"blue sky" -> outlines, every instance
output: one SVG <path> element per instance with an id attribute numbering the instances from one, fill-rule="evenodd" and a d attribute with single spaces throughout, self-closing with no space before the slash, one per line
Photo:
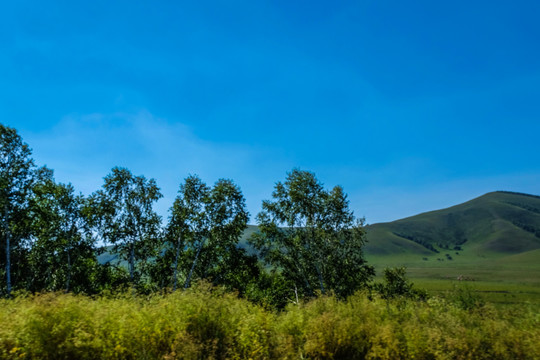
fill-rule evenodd
<path id="1" fill-rule="evenodd" d="M 497 189 L 540 194 L 539 130 L 540 126 L 540 1 L 335 1 L 209 1 L 205 2 L 153 1 L 18 1 L 3 2 L 0 14 L 0 122 L 16 128 L 33 149 L 36 161 L 54 169 L 58 181 L 69 182 L 86 195 L 98 189 L 113 166 L 127 166 L 133 173 L 155 178 L 165 196 L 157 206 L 165 217 L 179 185 L 188 174 L 197 174 L 209 184 L 221 177 L 231 178 L 242 187 L 252 218 L 259 211 L 261 200 L 269 198 L 274 184 L 294 167 L 314 171 L 325 186 L 343 185 L 356 214 L 371 223 L 391 220 L 455 204 Z"/>

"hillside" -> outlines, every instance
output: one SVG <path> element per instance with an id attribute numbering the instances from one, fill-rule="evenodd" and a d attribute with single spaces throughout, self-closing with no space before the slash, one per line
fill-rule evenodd
<path id="1" fill-rule="evenodd" d="M 368 243 L 365 248 L 367 261 L 375 267 L 377 274 L 381 274 L 385 267 L 406 266 L 408 277 L 417 284 L 433 293 L 451 291 L 461 280 L 473 282 L 476 289 L 493 302 L 502 303 L 514 303 L 523 300 L 540 302 L 540 197 L 531 195 L 506 192 L 492 192 L 469 201 L 446 209 L 429 212 L 387 223 L 381 223 L 368 226 Z"/>
<path id="2" fill-rule="evenodd" d="M 494 254 L 517 254 L 533 250 L 540 249 L 540 197 L 532 195 L 506 192 L 492 192 L 469 201 L 449 208 L 425 213 L 391 222 L 374 224 L 367 227 L 368 235 L 368 242 L 365 253 L 380 256 L 406 254 L 431 255 L 444 252 L 465 250 L 483 256 Z"/>

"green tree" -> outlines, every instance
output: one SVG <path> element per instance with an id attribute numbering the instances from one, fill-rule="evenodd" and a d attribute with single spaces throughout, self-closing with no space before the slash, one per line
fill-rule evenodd
<path id="1" fill-rule="evenodd" d="M 178 275 L 180 262 L 183 261 L 186 266 L 188 265 L 183 256 L 185 250 L 191 249 L 195 254 L 191 263 L 191 267 L 189 277 L 185 277 L 185 287 L 189 287 L 189 282 L 198 259 L 203 248 L 205 240 L 209 237 L 210 225 L 208 210 L 210 199 L 210 188 L 198 177 L 194 175 L 189 175 L 181 185 L 177 196 L 170 210 L 171 214 L 166 232 L 166 237 L 169 244 L 175 245 L 170 249 L 174 251 L 173 276 L 173 290 L 177 289 Z M 164 258 L 171 257 L 172 253 L 167 251 Z"/>
<path id="2" fill-rule="evenodd" d="M 374 284 L 373 288 L 380 294 L 383 299 L 405 298 L 418 299 L 423 300 L 427 298 L 427 293 L 423 290 L 415 288 L 412 282 L 409 281 L 406 277 L 406 269 L 403 267 L 399 267 L 395 268 L 385 268 L 383 272 L 383 282 Z"/>
<path id="3" fill-rule="evenodd" d="M 28 201 L 34 178 L 34 163 L 31 157 L 31 150 L 27 144 L 23 142 L 21 137 L 15 129 L 0 124 L 0 214 L 2 225 L 1 231 L 3 240 L 0 248 L 2 255 L 0 262 L 3 266 L 6 283 L 5 290 L 9 297 L 15 280 L 22 280 L 24 276 L 26 259 L 28 251 L 29 226 Z"/>
<path id="4" fill-rule="evenodd" d="M 154 179 L 147 180 L 144 176 L 134 176 L 128 169 L 116 167 L 104 179 L 103 189 L 96 192 L 89 199 L 85 212 L 92 220 L 92 224 L 103 242 L 113 244 L 112 251 L 118 254 L 121 259 L 128 262 L 129 275 L 131 284 L 135 284 L 140 275 L 136 268 L 138 264 L 143 264 L 156 254 L 157 246 L 160 242 L 161 232 L 160 226 L 161 220 L 151 207 L 162 195 Z"/>
<path id="5" fill-rule="evenodd" d="M 258 251 L 265 263 L 280 271 L 285 278 L 295 284 L 295 293 L 301 296 L 314 296 L 316 289 L 322 293 L 332 291 L 342 298 L 367 285 L 374 274 L 373 268 L 366 264 L 362 249 L 365 243 L 365 232 L 362 219 L 356 219 L 349 207 L 349 202 L 342 188 L 338 186 L 327 192 L 312 172 L 294 169 L 283 183 L 278 182 L 272 194 L 273 200 L 262 201 L 263 210 L 257 217 L 259 232 L 252 235 L 250 242 Z"/>
<path id="6" fill-rule="evenodd" d="M 32 276 L 31 289 L 36 291 L 45 290 L 51 290 L 55 291 L 63 289 L 67 292 L 73 290 L 77 292 L 95 292 L 95 278 L 98 265 L 96 257 L 96 249 L 94 240 L 82 211 L 85 201 L 83 195 L 75 195 L 73 186 L 54 182 L 52 170 L 41 168 L 39 172 L 33 191 L 30 207 L 32 215 L 32 236 L 33 240 L 29 258 L 29 265 L 32 270 Z"/>
<path id="7" fill-rule="evenodd" d="M 177 287 L 179 273 L 183 272 L 184 288 L 189 287 L 194 277 L 211 279 L 217 283 L 223 283 L 230 279 L 228 272 L 232 269 L 232 261 L 239 261 L 238 256 L 248 256 L 237 248 L 238 241 L 244 230 L 249 216 L 245 208 L 245 201 L 240 189 L 230 180 L 220 179 L 212 189 L 204 183 L 198 176 L 190 175 L 180 187 L 178 195 L 171 209 L 171 213 L 166 232 L 166 238 L 169 245 L 157 264 L 163 270 L 172 267 L 173 290 Z"/>
<path id="8" fill-rule="evenodd" d="M 232 180 L 220 179 L 214 185 L 210 193 L 210 201 L 208 209 L 210 224 L 210 235 L 207 241 L 207 250 L 202 253 L 199 269 L 199 276 L 203 278 L 211 278 L 214 283 L 226 285 L 228 281 L 235 278 L 233 274 L 236 270 L 241 271 L 252 268 L 248 264 L 252 263 L 243 249 L 238 249 L 239 240 L 247 226 L 249 215 L 246 208 L 245 199 L 240 189 Z"/>

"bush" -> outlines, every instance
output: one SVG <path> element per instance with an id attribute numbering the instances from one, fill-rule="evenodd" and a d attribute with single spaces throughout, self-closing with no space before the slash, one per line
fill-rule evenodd
<path id="1" fill-rule="evenodd" d="M 373 288 L 378 292 L 383 299 L 403 298 L 416 299 L 423 299 L 427 298 L 427 293 L 424 291 L 413 287 L 413 283 L 407 280 L 405 274 L 407 270 L 403 267 L 398 268 L 384 268 L 383 283 L 376 283 Z"/>
<path id="2" fill-rule="evenodd" d="M 452 292 L 448 298 L 455 303 L 459 307 L 465 310 L 469 310 L 479 308 L 485 305 L 485 303 L 481 295 L 476 292 L 472 288 L 467 285 L 463 285 L 459 286 L 455 286 Z"/>
<path id="3" fill-rule="evenodd" d="M 537 306 L 499 309 L 487 305 L 465 309 L 456 302 L 435 298 L 419 301 L 403 298 L 399 301 L 384 299 L 377 296 L 370 300 L 367 292 L 358 292 L 342 302 L 333 296 L 323 296 L 305 304 L 290 304 L 281 312 L 270 311 L 239 298 L 219 288 L 213 288 L 206 284 L 200 284 L 195 288 L 170 294 L 133 297 L 131 293 L 94 298 L 54 293 L 0 300 L 0 359 L 28 358 L 33 359 L 299 359 L 528 359 L 540 358 L 540 318 Z"/>

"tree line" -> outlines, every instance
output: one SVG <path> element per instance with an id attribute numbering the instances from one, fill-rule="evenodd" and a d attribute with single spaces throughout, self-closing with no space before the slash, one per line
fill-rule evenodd
<path id="1" fill-rule="evenodd" d="M 374 275 L 374 269 L 365 262 L 362 249 L 365 242 L 365 232 L 362 219 L 357 219 L 350 209 L 346 194 L 340 186 L 327 190 L 312 172 L 295 169 L 287 174 L 285 181 L 276 183 L 271 199 L 262 202 L 262 210 L 256 217 L 258 229 L 247 241 L 253 250 L 250 254 L 239 243 L 250 219 L 241 189 L 230 179 L 220 179 L 211 187 L 195 175 L 190 175 L 179 184 L 178 194 L 169 210 L 168 218 L 165 223 L 153 208 L 162 195 L 155 180 L 135 175 L 125 168 L 115 166 L 105 178 L 101 188 L 88 196 L 78 195 L 72 185 L 57 182 L 51 169 L 37 166 L 32 158 L 32 151 L 15 129 L 0 124 L 0 235 L 0 293 L 8 297 L 15 291 L 60 291 L 91 294 L 122 289 L 146 292 L 187 288 L 197 281 L 204 280 L 230 289 L 253 300 L 281 307 L 287 302 L 331 292 L 343 298 L 367 285 Z M 100 263 L 97 257 L 105 252 L 116 255 L 118 259 Z"/>

